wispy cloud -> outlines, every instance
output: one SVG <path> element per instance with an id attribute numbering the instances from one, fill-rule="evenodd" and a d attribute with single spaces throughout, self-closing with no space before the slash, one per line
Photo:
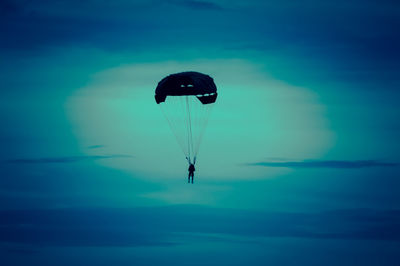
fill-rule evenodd
<path id="1" fill-rule="evenodd" d="M 14 253 L 22 256 L 27 255 L 29 255 L 34 254 L 40 252 L 36 249 L 27 247 L 11 247 L 6 249 L 6 251 L 10 253 Z"/>
<path id="2" fill-rule="evenodd" d="M 105 146 L 103 145 L 93 145 L 86 147 L 90 149 L 95 149 L 102 148 Z"/>
<path id="3" fill-rule="evenodd" d="M 306 160 L 302 161 L 269 161 L 250 163 L 245 165 L 254 166 L 276 167 L 297 168 L 357 168 L 380 167 L 390 167 L 397 166 L 398 163 L 383 162 L 375 160 Z"/>
<path id="4" fill-rule="evenodd" d="M 183 6 L 189 8 L 193 9 L 210 10 L 219 10 L 217 11 L 224 10 L 224 8 L 223 7 L 215 3 L 207 1 L 186 0 L 181 1 L 171 1 L 171 3 Z"/>
<path id="5" fill-rule="evenodd" d="M 132 156 L 128 155 L 120 155 L 117 154 L 113 155 L 92 155 L 78 156 L 56 157 L 33 158 L 27 158 L 11 159 L 6 161 L 6 162 L 11 163 L 32 164 L 53 163 L 71 163 L 88 160 L 108 159 L 117 158 L 132 158 Z"/>

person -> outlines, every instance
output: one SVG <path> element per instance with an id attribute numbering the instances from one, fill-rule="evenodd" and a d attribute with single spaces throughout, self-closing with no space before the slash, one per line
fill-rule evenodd
<path id="1" fill-rule="evenodd" d="M 192 178 L 191 181 L 192 185 L 193 183 L 193 181 L 195 169 L 194 164 L 190 163 L 190 165 L 188 169 L 189 173 L 188 178 L 188 183 L 190 183 L 190 177 Z"/>

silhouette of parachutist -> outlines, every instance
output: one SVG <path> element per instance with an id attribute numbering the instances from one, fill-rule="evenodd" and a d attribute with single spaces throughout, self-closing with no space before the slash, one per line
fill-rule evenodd
<path id="1" fill-rule="evenodd" d="M 189 168 L 188 169 L 189 173 L 188 178 L 188 183 L 190 183 L 190 177 L 192 178 L 191 181 L 192 185 L 193 183 L 193 181 L 195 169 L 194 164 L 190 164 Z"/>

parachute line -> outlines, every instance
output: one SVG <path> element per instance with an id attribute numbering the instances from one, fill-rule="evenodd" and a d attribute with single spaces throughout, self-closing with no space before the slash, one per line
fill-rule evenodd
<path id="1" fill-rule="evenodd" d="M 191 158 L 191 155 L 194 155 L 193 144 L 192 124 L 191 115 L 191 110 L 189 102 L 188 96 L 186 96 L 186 103 L 187 111 L 188 121 L 187 125 L 188 131 L 188 140 L 189 154 L 189 158 Z M 190 162 L 191 164 L 191 161 Z"/>
<path id="2" fill-rule="evenodd" d="M 171 129 L 171 130 L 173 133 L 181 149 L 184 154 L 186 154 L 185 149 L 184 151 L 183 145 L 180 144 L 181 141 L 180 140 L 175 129 L 175 126 L 174 126 L 172 121 L 169 119 L 167 114 L 162 105 L 160 105 L 162 111 Z"/>
<path id="3" fill-rule="evenodd" d="M 166 98 L 165 102 L 160 103 L 160 107 L 179 145 L 189 164 L 197 161 L 200 144 L 201 144 L 205 133 L 211 111 L 214 104 L 204 104 L 194 95 L 184 95 L 180 96 L 170 96 Z"/>

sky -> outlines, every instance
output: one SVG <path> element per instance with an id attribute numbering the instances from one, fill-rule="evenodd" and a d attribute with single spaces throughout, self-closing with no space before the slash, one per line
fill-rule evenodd
<path id="1" fill-rule="evenodd" d="M 45 1 L 7 0 L 0 3 L 0 249 L 1 265 L 158 265 L 162 263 L 180 265 L 398 265 L 400 244 L 400 143 L 399 100 L 400 74 L 400 5 L 394 1 L 256 1 L 125 0 L 109 1 Z M 194 184 L 187 184 L 187 162 L 154 98 L 154 91 L 159 81 L 169 74 L 183 71 L 198 71 L 212 76 L 218 89 L 218 98 L 213 108 L 198 156 Z"/>

